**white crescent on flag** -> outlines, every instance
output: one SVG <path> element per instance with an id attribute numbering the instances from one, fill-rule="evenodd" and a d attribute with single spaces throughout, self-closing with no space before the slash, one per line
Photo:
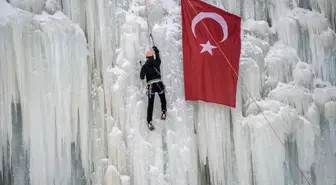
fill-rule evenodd
<path id="1" fill-rule="evenodd" d="M 220 15 L 216 13 L 212 12 L 201 12 L 195 16 L 192 21 L 192 26 L 191 24 L 192 31 L 195 37 L 197 37 L 195 33 L 195 28 L 198 23 L 202 20 L 206 18 L 210 18 L 216 21 L 221 25 L 223 33 L 223 39 L 219 42 L 222 42 L 226 40 L 228 36 L 228 28 L 227 23 L 224 18 Z"/>

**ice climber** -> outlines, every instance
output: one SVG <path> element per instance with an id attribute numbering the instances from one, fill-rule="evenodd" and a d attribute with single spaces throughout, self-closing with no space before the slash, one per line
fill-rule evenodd
<path id="1" fill-rule="evenodd" d="M 146 55 L 146 62 L 142 67 L 140 73 L 140 79 L 143 80 L 146 75 L 147 87 L 146 85 L 148 98 L 147 116 L 147 120 L 148 126 L 150 130 L 154 130 L 155 129 L 152 123 L 153 109 L 155 94 L 156 92 L 159 95 L 161 103 L 161 110 L 162 112 L 161 119 L 164 120 L 166 119 L 166 104 L 165 91 L 165 87 L 161 79 L 160 68 L 161 61 L 158 48 L 155 46 L 152 47 L 155 53 L 155 60 L 153 55 L 153 51 L 148 51 Z"/>

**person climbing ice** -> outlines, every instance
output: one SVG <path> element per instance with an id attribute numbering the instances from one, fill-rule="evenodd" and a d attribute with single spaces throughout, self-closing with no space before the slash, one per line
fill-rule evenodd
<path id="1" fill-rule="evenodd" d="M 148 99 L 147 116 L 147 120 L 148 126 L 150 130 L 154 130 L 155 129 L 152 123 L 153 109 L 155 94 L 156 92 L 159 95 L 161 103 L 161 110 L 162 112 L 161 119 L 164 120 L 166 119 L 166 104 L 165 91 L 165 87 L 161 79 L 160 69 L 161 61 L 158 48 L 154 46 L 152 47 L 155 53 L 155 59 L 152 51 L 148 51 L 146 54 L 146 62 L 142 67 L 140 73 L 140 79 L 143 80 L 146 76 L 147 86 L 146 84 Z"/>

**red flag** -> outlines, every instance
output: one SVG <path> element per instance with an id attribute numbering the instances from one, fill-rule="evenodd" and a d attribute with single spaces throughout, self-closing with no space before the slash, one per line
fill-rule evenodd
<path id="1" fill-rule="evenodd" d="M 185 100 L 199 100 L 226 105 L 232 107 L 236 107 L 236 93 L 239 70 L 239 65 L 241 49 L 241 17 L 227 12 L 223 10 L 199 0 L 182 0 L 181 8 L 182 20 L 182 37 L 184 77 L 185 95 Z"/>

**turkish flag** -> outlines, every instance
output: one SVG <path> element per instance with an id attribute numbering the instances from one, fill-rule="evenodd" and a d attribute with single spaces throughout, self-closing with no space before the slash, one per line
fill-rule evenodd
<path id="1" fill-rule="evenodd" d="M 227 12 L 223 10 L 199 0 L 182 0 L 181 8 L 182 20 L 182 38 L 183 56 L 185 100 L 199 100 L 226 105 L 232 107 L 236 107 L 236 93 L 239 70 L 239 65 L 241 49 L 241 17 Z"/>

